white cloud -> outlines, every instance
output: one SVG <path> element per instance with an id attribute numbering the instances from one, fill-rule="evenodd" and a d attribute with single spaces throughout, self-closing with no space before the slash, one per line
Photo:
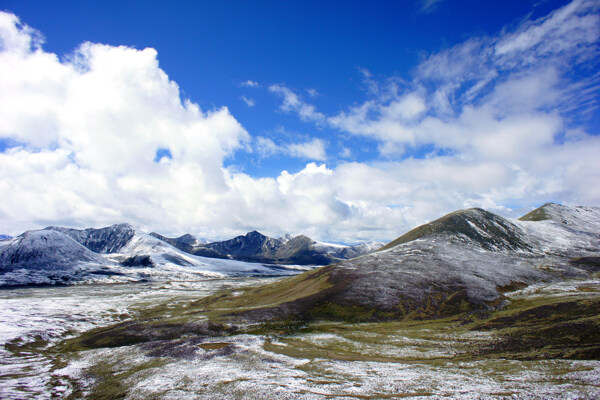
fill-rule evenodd
<path id="1" fill-rule="evenodd" d="M 324 142 L 320 139 L 314 139 L 310 142 L 291 144 L 287 146 L 289 153 L 293 156 L 311 160 L 324 161 L 326 160 L 326 155 L 325 146 Z"/>
<path id="2" fill-rule="evenodd" d="M 380 111 L 384 118 L 394 120 L 409 120 L 419 116 L 426 111 L 426 106 L 424 101 L 417 93 L 409 93 L 391 102 L 387 105 L 382 107 Z"/>
<path id="3" fill-rule="evenodd" d="M 184 215 L 173 216 L 168 206 L 184 193 L 194 198 L 204 191 L 218 192 L 227 188 L 222 166 L 223 159 L 244 145 L 250 137 L 225 107 L 204 112 L 195 104 L 181 101 L 178 86 L 159 68 L 155 49 L 136 50 L 131 48 L 85 43 L 78 48 L 70 61 L 62 62 L 53 54 L 44 52 L 39 46 L 32 46 L 31 29 L 21 25 L 12 14 L 0 13 L 1 52 L 0 62 L 0 136 L 14 140 L 21 145 L 0 155 L 0 176 L 10 195 L 2 205 L 2 213 L 13 221 L 41 221 L 61 219 L 94 223 L 111 223 L 117 220 L 151 221 L 173 217 L 184 222 Z M 168 164 L 153 162 L 159 148 L 167 148 L 173 157 Z M 179 189 L 174 182 L 183 183 L 178 172 L 192 179 Z"/>
<path id="4" fill-rule="evenodd" d="M 319 94 L 317 90 L 313 88 L 309 88 L 311 89 L 307 89 L 306 91 L 309 95 L 311 97 L 317 97 Z"/>
<path id="5" fill-rule="evenodd" d="M 463 43 L 430 56 L 416 68 L 416 73 L 412 82 L 402 82 L 402 86 L 392 79 L 382 87 L 367 70 L 361 70 L 373 98 L 332 116 L 324 116 L 313 105 L 303 102 L 290 89 L 280 86 L 276 87 L 285 99 L 281 109 L 297 112 L 303 120 L 313 120 L 352 134 L 365 136 L 379 141 L 380 153 L 389 156 L 412 151 L 416 148 L 427 145 L 459 152 L 464 156 L 493 157 L 522 162 L 521 156 L 526 153 L 545 151 L 548 146 L 562 146 L 553 140 L 567 125 L 569 112 L 584 113 L 599 107 L 596 94 L 600 88 L 600 78 L 592 73 L 574 78 L 570 75 L 574 66 L 589 71 L 598 66 L 598 39 L 600 35 L 600 20 L 597 2 L 575 0 L 574 2 L 538 20 L 525 22 L 513 31 L 494 37 L 471 38 Z M 318 115 L 312 119 L 306 115 Z"/>
<path id="6" fill-rule="evenodd" d="M 351 157 L 352 157 L 352 151 L 350 148 L 343 146 L 342 147 L 339 156 L 347 159 Z"/>
<path id="7" fill-rule="evenodd" d="M 250 80 L 246 80 L 248 81 L 241 82 L 241 84 L 240 85 L 244 87 L 257 88 L 261 86 L 258 82 Z"/>
<path id="8" fill-rule="evenodd" d="M 582 129 L 571 126 L 573 121 L 599 108 L 597 93 L 600 89 L 599 60 L 600 19 L 598 2 L 577 0 L 545 17 L 524 23 L 495 37 L 470 38 L 463 43 L 430 56 L 417 66 L 411 83 L 398 78 L 378 83 L 367 70 L 362 70 L 369 98 L 334 115 L 323 115 L 313 105 L 297 100 L 304 107 L 320 117 L 314 121 L 342 131 L 376 140 L 380 152 L 388 161 L 376 163 L 378 169 L 364 169 L 374 182 L 384 179 L 380 171 L 395 171 L 392 182 L 406 187 L 408 193 L 388 201 L 414 217 L 409 221 L 421 221 L 415 216 L 430 215 L 435 210 L 477 205 L 506 212 L 505 204 L 531 205 L 551 200 L 561 200 L 568 203 L 600 204 L 600 196 L 597 190 L 584 190 L 584 182 L 593 182 L 600 174 L 600 165 L 596 154 L 600 154 L 600 140 Z M 345 204 L 369 204 L 374 210 L 386 203 L 382 200 L 372 201 L 349 199 L 337 193 L 337 199 L 346 199 Z M 283 104 L 282 109 L 299 113 L 300 107 Z M 341 166 L 333 171 L 337 177 L 346 167 Z M 286 97 L 294 99 L 293 92 L 286 88 Z M 392 211 L 381 212 L 391 217 Z"/>
<path id="9" fill-rule="evenodd" d="M 583 54 L 587 53 L 586 44 L 592 44 L 597 41 L 600 33 L 600 21 L 598 15 L 588 14 L 598 10 L 599 6 L 597 1 L 591 0 L 574 0 L 569 4 L 536 21 L 531 21 L 526 23 L 513 33 L 501 38 L 495 46 L 495 54 L 501 56 L 505 55 L 529 53 L 534 52 L 537 56 L 567 52 L 571 53 L 583 50 Z M 520 60 L 525 62 L 536 61 L 530 58 Z M 586 56 L 594 56 L 592 53 Z"/>
<path id="10" fill-rule="evenodd" d="M 270 91 L 282 99 L 281 109 L 326 128 L 373 139 L 387 158 L 365 163 L 341 163 L 335 167 L 310 162 L 301 171 L 283 171 L 274 177 L 256 178 L 223 166 L 225 158 L 250 147 L 263 158 L 281 154 L 321 162 L 327 158 L 325 140 L 309 138 L 297 143 L 281 143 L 265 137 L 252 138 L 225 107 L 202 111 L 197 104 L 181 100 L 178 86 L 159 68 L 156 51 L 85 43 L 66 62 L 42 49 L 39 35 L 9 14 L 0 13 L 0 137 L 19 144 L 0 154 L 0 224 L 8 234 L 56 223 L 81 227 L 127 222 L 168 234 L 192 233 L 210 237 L 226 237 L 255 228 L 272 235 L 305 233 L 317 239 L 353 242 L 370 239 L 391 239 L 419 224 L 461 207 L 478 206 L 507 213 L 506 205 L 517 202 L 523 208 L 552 200 L 593 205 L 600 205 L 600 189 L 591 184 L 600 181 L 600 139 L 579 127 L 571 127 L 569 115 L 573 106 L 596 107 L 598 78 L 586 76 L 579 80 L 570 75 L 570 66 L 597 66 L 597 29 L 589 21 L 597 17 L 591 3 L 577 1 L 558 12 L 492 38 L 472 38 L 462 44 L 432 55 L 416 68 L 413 81 L 393 79 L 380 83 L 367 73 L 368 99 L 335 115 L 326 115 L 284 85 L 272 85 Z M 167 149 L 173 157 L 166 162 L 154 162 L 158 149 Z M 548 37 L 560 51 L 551 52 Z M 517 38 L 533 29 L 540 32 Z"/>
<path id="11" fill-rule="evenodd" d="M 245 96 L 240 96 L 240 98 L 248 107 L 252 107 L 255 106 L 255 102 L 254 99 L 250 98 L 248 98 Z"/>
<path id="12" fill-rule="evenodd" d="M 274 143 L 272 139 L 264 137 L 257 137 L 255 142 L 255 149 L 260 155 L 264 157 L 268 157 L 276 154 L 282 152 L 282 148 Z"/>
<path id="13" fill-rule="evenodd" d="M 255 150 L 263 157 L 269 157 L 275 155 L 282 155 L 309 160 L 322 161 L 326 161 L 326 153 L 324 141 L 316 138 L 310 141 L 297 143 L 289 143 L 281 145 L 277 145 L 272 139 L 264 137 L 257 137 L 255 143 Z"/>
<path id="14" fill-rule="evenodd" d="M 269 91 L 277 95 L 283 99 L 280 109 L 285 112 L 296 112 L 302 120 L 308 121 L 321 122 L 325 120 L 324 114 L 316 111 L 316 107 L 305 102 L 294 92 L 288 88 L 282 85 L 270 85 Z"/>

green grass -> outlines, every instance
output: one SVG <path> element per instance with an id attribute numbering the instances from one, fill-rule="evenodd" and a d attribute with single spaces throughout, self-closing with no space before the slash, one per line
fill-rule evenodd
<path id="1" fill-rule="evenodd" d="M 131 388 L 126 381 L 136 375 L 146 373 L 150 370 L 160 368 L 166 364 L 165 360 L 157 358 L 134 365 L 132 365 L 119 359 L 107 362 L 98 363 L 94 365 L 86 371 L 89 377 L 93 378 L 95 383 L 92 387 L 90 392 L 86 394 L 86 398 L 101 400 L 115 400 L 127 398 Z M 67 399 L 77 399 L 83 397 L 79 388 Z"/>
<path id="2" fill-rule="evenodd" d="M 332 287 L 330 277 L 332 266 L 327 266 L 303 273 L 294 277 L 285 279 L 275 283 L 259 287 L 245 288 L 222 292 L 197 301 L 191 304 L 190 307 L 212 319 L 222 319 L 227 316 L 238 315 L 250 310 L 272 308 L 316 295 Z"/>
<path id="3" fill-rule="evenodd" d="M 545 206 L 551 203 L 547 203 L 540 207 L 523 216 L 519 218 L 519 220 L 524 221 L 540 221 L 547 220 L 551 219 L 544 209 L 544 205 Z"/>
<path id="4" fill-rule="evenodd" d="M 496 246 L 509 247 L 515 249 L 531 249 L 530 245 L 517 235 L 512 233 L 513 228 L 510 223 L 507 224 L 503 219 L 489 212 L 479 209 L 468 209 L 455 211 L 429 223 L 420 226 L 408 232 L 382 247 L 379 251 L 390 249 L 401 244 L 407 243 L 420 238 L 432 235 L 446 233 L 463 235 L 477 242 L 485 248 L 493 248 Z M 478 229 L 474 228 L 472 224 L 477 225 L 483 230 L 488 232 L 492 238 L 480 234 Z"/>
<path id="5" fill-rule="evenodd" d="M 370 308 L 340 305 L 330 301 L 317 302 L 311 309 L 310 318 L 287 318 L 242 323 L 235 327 L 236 318 L 246 319 L 248 311 L 281 305 L 331 289 L 330 269 L 326 267 L 261 287 L 224 292 L 175 308 L 165 305 L 157 305 L 141 312 L 134 319 L 86 332 L 50 348 L 41 341 L 21 345 L 15 342 L 8 346 L 12 352 L 40 352 L 54 360 L 57 370 L 88 350 L 110 349 L 85 372 L 96 381 L 88 398 L 117 399 L 126 397 L 131 382 L 177 359 L 177 353 L 170 350 L 189 344 L 207 351 L 225 351 L 236 340 L 230 336 L 241 333 L 267 336 L 264 346 L 265 350 L 297 358 L 398 363 L 425 363 L 442 367 L 445 363 L 482 361 L 489 370 L 501 375 L 499 368 L 509 368 L 509 364 L 495 362 L 499 360 L 528 360 L 573 359 L 600 360 L 600 290 L 589 281 L 575 286 L 575 290 L 561 295 L 538 292 L 533 295 L 515 295 L 504 309 L 481 312 L 465 304 L 461 294 L 446 294 L 444 298 L 431 298 L 415 309 L 392 311 L 387 315 Z M 506 295 L 524 286 L 517 281 L 501 289 Z M 73 398 L 83 397 L 75 381 Z M 446 313 L 440 313 L 438 307 L 446 301 Z M 218 339 L 229 335 L 229 340 Z M 140 353 L 148 357 L 139 358 Z"/>
<path id="6" fill-rule="evenodd" d="M 493 314 L 489 319 L 476 323 L 472 329 L 477 330 L 492 330 L 495 334 L 496 340 L 480 350 L 482 354 L 518 359 L 543 359 L 552 358 L 600 360 L 600 296 L 578 298 L 542 297 L 529 299 L 517 300 L 505 310 Z"/>

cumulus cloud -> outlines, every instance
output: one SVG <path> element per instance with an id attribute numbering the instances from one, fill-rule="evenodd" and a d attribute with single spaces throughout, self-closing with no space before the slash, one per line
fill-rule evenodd
<path id="1" fill-rule="evenodd" d="M 379 153 L 388 159 L 375 164 L 379 169 L 397 171 L 395 183 L 411 188 L 409 195 L 396 199 L 394 210 L 404 207 L 414 216 L 432 205 L 446 209 L 475 205 L 506 211 L 508 203 L 520 207 L 550 200 L 588 204 L 600 204 L 596 190 L 584 190 L 585 182 L 593 182 L 600 173 L 596 153 L 600 155 L 599 138 L 578 127 L 576 135 L 570 135 L 577 123 L 599 109 L 600 78 L 598 74 L 600 26 L 599 6 L 596 1 L 577 0 L 537 20 L 525 22 L 494 37 L 473 37 L 455 46 L 431 55 L 416 67 L 410 81 L 395 76 L 379 83 L 366 69 L 361 70 L 369 98 L 334 115 L 324 115 L 309 103 L 303 101 L 290 89 L 280 85 L 278 90 L 283 99 L 282 110 L 297 113 L 302 120 L 309 120 L 345 133 L 364 137 L 377 142 Z M 371 171 L 373 179 L 378 175 Z"/>
<path id="2" fill-rule="evenodd" d="M 159 66 L 155 50 L 85 43 L 64 60 L 43 50 L 39 35 L 11 14 L 0 13 L 0 137 L 16 144 L 0 153 L 0 187 L 3 197 L 0 207 L 0 221 L 4 232 L 16 234 L 25 230 L 53 224 L 81 227 L 106 225 L 119 222 L 131 222 L 145 229 L 176 234 L 188 231 L 208 237 L 225 237 L 252 229 L 260 229 L 271 234 L 309 232 L 303 228 L 314 223 L 312 232 L 317 238 L 323 235 L 322 226 L 331 224 L 341 215 L 349 215 L 343 202 L 335 199 L 327 186 L 332 178 L 330 169 L 312 164 L 297 173 L 282 172 L 279 177 L 259 179 L 225 168 L 224 160 L 238 151 L 245 151 L 252 141 L 249 135 L 226 107 L 204 110 L 194 103 L 181 99 L 179 88 Z M 291 156 L 312 160 L 325 160 L 325 144 L 318 139 L 277 145 L 265 138 L 258 138 L 259 147 L 264 154 L 282 151 Z"/>
<path id="3" fill-rule="evenodd" d="M 32 29 L 24 25 L 12 14 L 2 13 L 0 17 L 1 52 L 0 59 L 0 137 L 14 140 L 18 145 L 0 154 L 0 172 L 5 194 L 1 214 L 10 219 L 7 224 L 20 220 L 27 221 L 66 220 L 105 223 L 121 219 L 146 222 L 159 218 L 181 220 L 183 215 L 173 216 L 170 206 L 188 196 L 192 199 L 204 191 L 219 193 L 228 187 L 222 168 L 223 159 L 242 147 L 249 139 L 249 135 L 225 107 L 203 111 L 194 103 L 181 100 L 178 86 L 159 68 L 156 51 L 150 48 L 141 50 L 88 43 L 82 44 L 67 61 L 60 61 L 56 55 L 43 51 Z M 154 161 L 160 148 L 167 150 L 171 156 L 168 165 Z"/>
<path id="4" fill-rule="evenodd" d="M 0 137 L 13 146 L 0 153 L 0 223 L 8 234 L 46 225 L 99 226 L 123 221 L 168 234 L 190 232 L 209 237 L 226 237 L 256 228 L 270 235 L 305 233 L 318 239 L 353 242 L 372 239 L 392 239 L 412 227 L 459 208 L 477 206 L 506 213 L 508 208 L 527 208 L 549 200 L 600 205 L 600 157 L 600 138 L 571 123 L 583 112 L 598 109 L 598 11 L 595 2 L 576 1 L 546 17 L 528 22 L 494 37 L 474 38 L 432 55 L 417 66 L 411 80 L 396 78 L 378 82 L 365 70 L 366 100 L 328 116 L 285 85 L 271 85 L 268 90 L 282 100 L 280 110 L 340 134 L 340 141 L 351 135 L 375 142 L 384 157 L 367 163 L 343 162 L 334 167 L 326 165 L 326 142 L 312 138 L 289 144 L 262 137 L 252 138 L 226 107 L 204 110 L 194 103 L 181 99 L 179 88 L 158 65 L 156 50 L 84 43 L 65 61 L 42 49 L 41 35 L 22 23 L 12 14 L 0 13 Z M 224 166 L 226 158 L 249 149 L 263 157 L 282 154 L 311 160 L 301 171 L 281 171 L 277 176 L 257 178 Z"/>

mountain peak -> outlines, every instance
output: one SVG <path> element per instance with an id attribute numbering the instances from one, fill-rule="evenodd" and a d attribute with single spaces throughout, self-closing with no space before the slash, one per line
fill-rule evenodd
<path id="1" fill-rule="evenodd" d="M 290 233 L 286 233 L 286 234 L 278 238 L 279 241 L 283 243 L 285 243 L 289 241 L 293 238 Z"/>
<path id="2" fill-rule="evenodd" d="M 585 232 L 597 232 L 600 228 L 600 208 L 596 207 L 570 206 L 553 203 L 546 203 L 540 207 L 521 217 L 519 220 L 524 221 L 551 221 L 573 229 Z"/>
<path id="3" fill-rule="evenodd" d="M 385 250 L 424 237 L 436 235 L 440 235 L 465 238 L 488 250 L 507 249 L 515 250 L 520 249 L 528 249 L 529 245 L 521 238 L 522 234 L 517 226 L 508 220 L 480 208 L 470 208 L 450 213 L 434 221 L 418 227 L 410 231 L 384 246 L 381 250 Z"/>
<path id="4" fill-rule="evenodd" d="M 175 239 L 175 241 L 186 244 L 191 246 L 196 245 L 199 241 L 195 236 L 188 233 L 187 233 Z"/>
<path id="5" fill-rule="evenodd" d="M 524 221 L 540 221 L 553 219 L 552 218 L 551 214 L 557 214 L 557 210 L 560 215 L 560 211 L 558 211 L 562 206 L 556 203 L 548 202 L 523 216 L 518 219 Z"/>
<path id="6" fill-rule="evenodd" d="M 27 231 L 11 241 L 6 247 L 2 248 L 0 255 L 0 266 L 3 268 L 12 268 L 23 265 L 29 267 L 52 269 L 59 269 L 78 262 L 91 262 L 102 263 L 105 261 L 99 255 L 95 254 L 66 234 L 59 231 L 50 229 L 51 230 Z"/>
<path id="7" fill-rule="evenodd" d="M 135 230 L 135 228 L 129 223 L 117 223 L 119 224 L 114 224 L 107 228 L 118 230 Z M 92 229 L 94 228 L 90 228 L 88 229 Z M 99 228 L 102 229 L 104 228 Z"/>
<path id="8" fill-rule="evenodd" d="M 255 230 L 248 232 L 245 236 L 249 238 L 264 238 L 268 237 L 264 235 L 256 230 Z"/>
<path id="9" fill-rule="evenodd" d="M 90 228 L 83 230 L 51 226 L 44 229 L 45 230 L 60 232 L 70 237 L 92 251 L 98 253 L 116 253 L 132 239 L 136 232 L 133 226 L 127 223 L 121 223 L 98 229 L 94 228 Z"/>

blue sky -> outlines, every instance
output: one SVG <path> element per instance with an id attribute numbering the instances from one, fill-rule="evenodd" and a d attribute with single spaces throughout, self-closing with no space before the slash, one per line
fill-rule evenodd
<path id="1" fill-rule="evenodd" d="M 50 224 L 85 226 L 124 222 L 168 234 L 189 233 L 216 238 L 256 229 L 272 235 L 306 233 L 319 239 L 341 242 L 392 239 L 408 229 L 456 208 L 480 206 L 512 217 L 546 201 L 599 205 L 600 167 L 598 87 L 598 1 L 380 1 L 193 2 L 45 1 L 28 2 L 3 0 L 0 5 L 3 12 L 4 114 L 0 116 L 0 172 L 6 176 L 0 222 L 8 233 Z"/>

